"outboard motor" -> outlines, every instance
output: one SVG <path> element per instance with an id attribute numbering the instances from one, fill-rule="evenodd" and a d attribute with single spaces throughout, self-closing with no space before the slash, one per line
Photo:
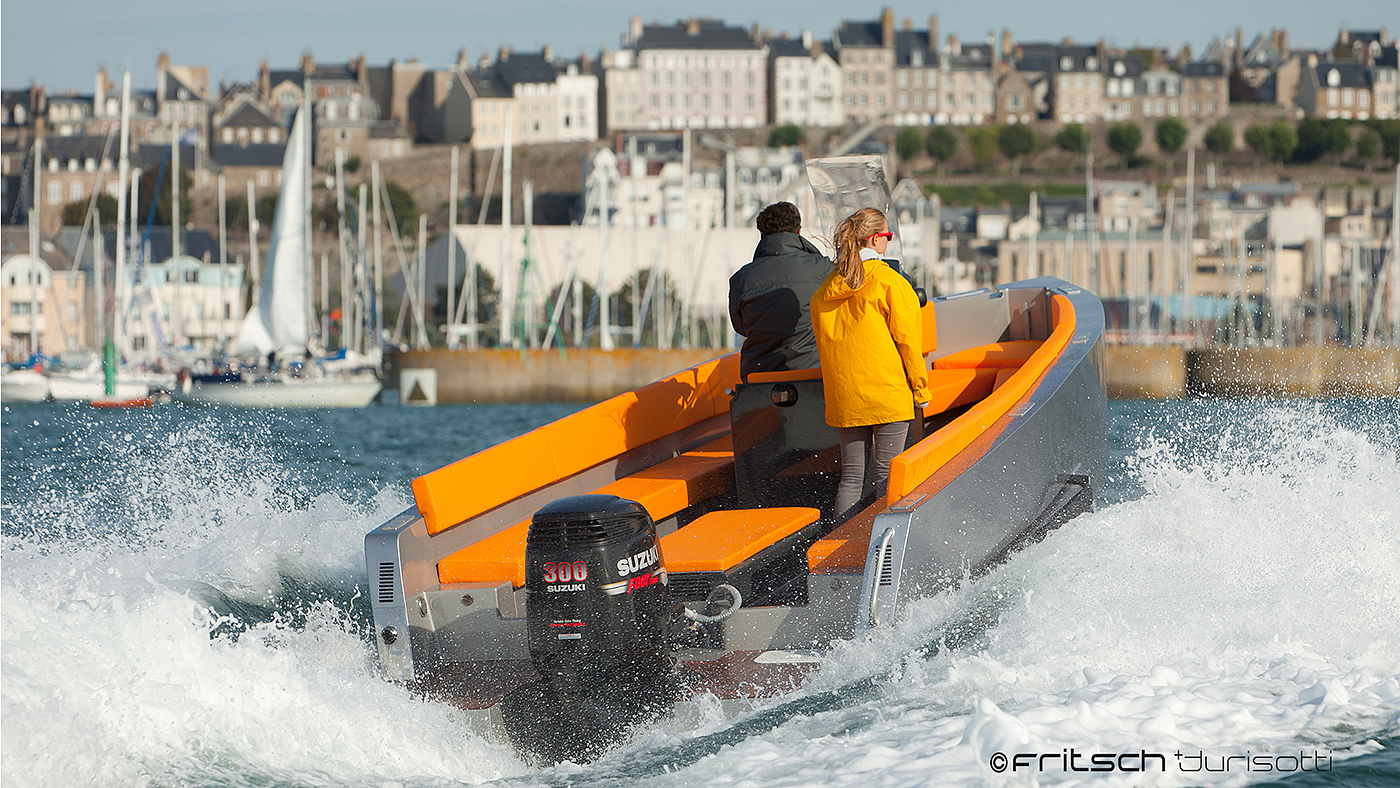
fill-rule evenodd
<path id="1" fill-rule="evenodd" d="M 560 499 L 536 511 L 529 527 L 526 546 L 527 634 L 532 663 L 542 679 L 513 690 L 500 704 L 507 732 L 520 751 L 542 762 L 590 760 L 631 727 L 659 716 L 673 704 L 677 694 L 671 650 L 672 601 L 654 524 L 641 504 L 612 495 L 584 495 Z"/>

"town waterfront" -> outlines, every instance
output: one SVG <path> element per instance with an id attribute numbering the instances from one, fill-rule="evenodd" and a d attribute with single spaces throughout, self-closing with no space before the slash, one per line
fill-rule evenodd
<path id="1" fill-rule="evenodd" d="M 584 406 L 558 403 L 289 412 L 167 407 L 111 414 L 76 405 L 3 407 L 3 736 L 0 778 L 6 785 L 370 786 L 699 784 L 964 785 L 1027 781 L 1026 766 L 997 770 L 997 754 L 1038 753 L 1041 781 L 1078 785 L 1103 776 L 1060 767 L 1070 754 L 1161 753 L 1168 773 L 1139 776 L 1156 785 L 1242 784 L 1292 777 L 1291 786 L 1400 781 L 1400 401 L 1392 397 L 1321 400 L 1200 399 L 1110 401 L 1110 474 L 1101 505 L 974 586 L 921 602 L 907 620 L 867 642 L 842 644 L 825 658 L 824 674 L 792 696 L 735 712 L 698 698 L 594 764 L 534 770 L 455 708 L 413 696 L 378 677 L 370 630 L 362 550 L 364 532 L 410 505 L 410 478 Z"/>

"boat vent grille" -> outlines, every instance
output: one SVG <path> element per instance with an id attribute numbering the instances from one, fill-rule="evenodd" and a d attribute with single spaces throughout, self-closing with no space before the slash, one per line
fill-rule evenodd
<path id="1" fill-rule="evenodd" d="M 706 599 L 714 587 L 720 584 L 728 582 L 728 578 L 722 573 L 716 572 L 697 572 L 693 573 L 669 573 L 669 580 L 670 592 L 673 598 L 682 601 L 698 601 Z"/>
<path id="2" fill-rule="evenodd" d="M 884 545 L 880 558 L 879 585 L 884 587 L 893 585 L 894 577 L 894 549 L 893 545 Z"/>
<path id="3" fill-rule="evenodd" d="M 394 562 L 383 562 L 379 564 L 377 601 L 382 604 L 393 604 L 395 599 L 396 566 Z"/>
<path id="4" fill-rule="evenodd" d="M 638 535 L 643 524 L 636 518 L 609 518 L 604 519 L 552 520 L 533 520 L 529 528 L 527 542 L 532 545 L 557 547 L 609 543 Z"/>

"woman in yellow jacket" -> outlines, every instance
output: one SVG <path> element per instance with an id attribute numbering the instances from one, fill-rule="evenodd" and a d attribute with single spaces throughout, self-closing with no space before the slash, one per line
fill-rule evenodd
<path id="1" fill-rule="evenodd" d="M 834 271 L 824 280 L 809 304 L 821 364 L 826 400 L 826 422 L 839 430 L 841 454 L 841 477 L 834 506 L 838 523 L 854 515 L 863 489 L 867 453 L 871 453 L 877 500 L 886 494 L 891 459 L 903 450 L 911 418 L 930 400 L 922 348 L 922 318 L 917 296 L 906 279 L 883 262 L 882 256 L 892 237 L 885 216 L 874 208 L 863 208 L 844 220 L 835 231 L 836 258 Z"/>

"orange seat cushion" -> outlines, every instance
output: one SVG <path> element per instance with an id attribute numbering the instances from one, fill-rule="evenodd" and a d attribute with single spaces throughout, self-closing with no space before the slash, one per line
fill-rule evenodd
<path id="1" fill-rule="evenodd" d="M 1037 340 L 1015 340 L 984 345 L 957 352 L 934 360 L 933 369 L 1005 368 L 1021 366 L 1043 342 Z"/>
<path id="2" fill-rule="evenodd" d="M 666 570 L 671 573 L 700 572 L 723 572 L 752 557 L 765 548 L 797 532 L 820 517 L 819 509 L 805 507 L 786 507 L 758 509 L 722 510 L 709 513 L 661 539 L 661 552 Z"/>

